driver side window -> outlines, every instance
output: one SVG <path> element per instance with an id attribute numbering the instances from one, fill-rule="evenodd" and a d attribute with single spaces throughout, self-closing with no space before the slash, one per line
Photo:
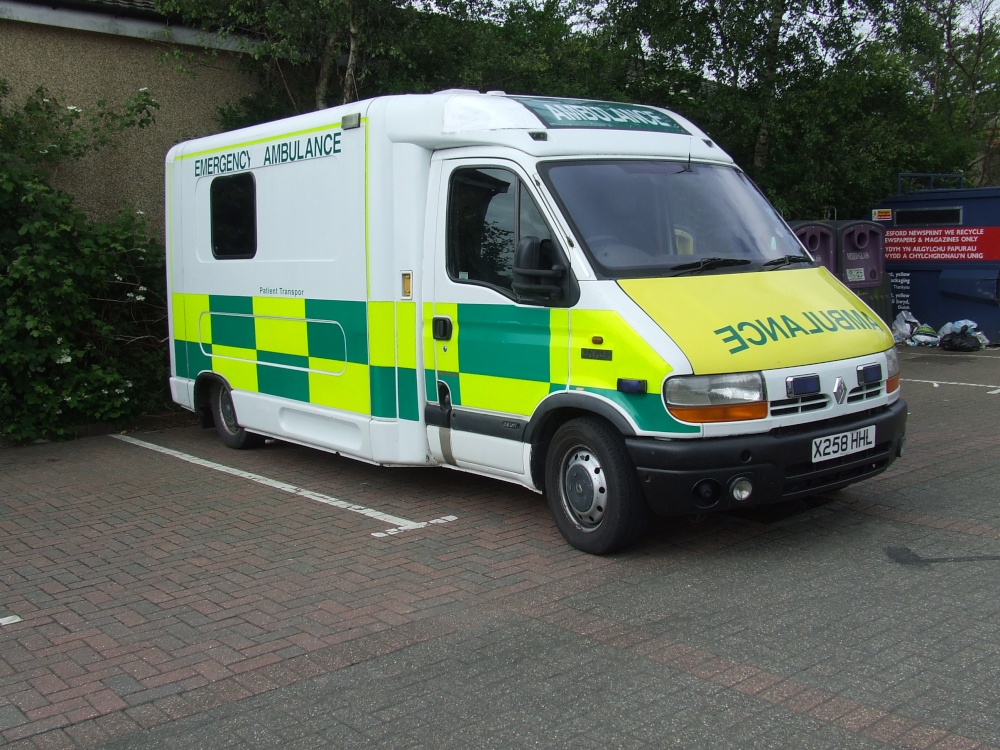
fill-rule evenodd
<path id="1" fill-rule="evenodd" d="M 514 253 L 518 242 L 523 236 L 534 236 L 542 240 L 551 239 L 551 235 L 534 200 L 519 178 L 508 170 L 496 168 L 466 168 L 457 170 L 451 176 L 447 220 L 447 260 L 449 276 L 455 281 L 485 284 L 512 295 Z"/>

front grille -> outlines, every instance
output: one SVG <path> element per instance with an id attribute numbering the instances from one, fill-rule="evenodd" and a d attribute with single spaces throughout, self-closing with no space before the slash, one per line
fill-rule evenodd
<path id="1" fill-rule="evenodd" d="M 878 397 L 882 394 L 883 386 L 883 382 L 877 382 L 856 387 L 849 392 L 846 403 L 851 404 Z"/>
<path id="2" fill-rule="evenodd" d="M 876 419 L 891 408 L 888 406 L 877 406 L 860 411 L 814 422 L 794 425 L 785 425 L 773 428 L 768 434 L 779 436 L 784 436 L 809 432 L 813 432 L 818 429 L 822 429 L 825 434 L 832 434 L 844 430 L 842 426 L 854 424 L 858 419 L 867 418 Z"/>
<path id="3" fill-rule="evenodd" d="M 816 464 L 806 463 L 786 467 L 782 494 L 786 497 L 795 496 L 821 491 L 825 488 L 851 482 L 880 473 L 889 465 L 892 446 L 890 442 L 883 442 L 866 451 L 845 456 Z"/>
<path id="4" fill-rule="evenodd" d="M 792 415 L 824 409 L 827 405 L 829 401 L 829 397 L 824 394 L 810 394 L 805 396 L 781 399 L 770 402 L 770 415 L 774 417 Z"/>

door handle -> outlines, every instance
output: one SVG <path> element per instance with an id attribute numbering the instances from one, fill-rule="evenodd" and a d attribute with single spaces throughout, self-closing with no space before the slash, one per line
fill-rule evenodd
<path id="1" fill-rule="evenodd" d="M 453 330 L 453 325 L 451 319 L 447 317 L 435 317 L 433 320 L 433 339 L 441 341 L 448 341 L 452 338 Z"/>

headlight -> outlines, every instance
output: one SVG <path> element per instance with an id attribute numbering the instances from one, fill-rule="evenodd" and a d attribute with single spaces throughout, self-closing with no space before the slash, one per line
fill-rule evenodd
<path id="1" fill-rule="evenodd" d="M 886 394 L 892 393 L 899 389 L 900 382 L 900 373 L 898 355 L 895 346 L 885 351 L 887 363 Z"/>
<path id="2" fill-rule="evenodd" d="M 687 422 L 718 422 L 752 420 L 765 418 L 769 413 L 762 373 L 737 373 L 733 374 L 679 376 L 668 379 L 664 386 L 663 395 L 667 410 L 677 419 Z"/>

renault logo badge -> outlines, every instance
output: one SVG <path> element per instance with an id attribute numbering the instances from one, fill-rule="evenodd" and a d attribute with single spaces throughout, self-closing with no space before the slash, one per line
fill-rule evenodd
<path id="1" fill-rule="evenodd" d="M 833 394 L 838 404 L 843 404 L 847 394 L 847 389 L 842 378 L 837 376 L 835 383 Z"/>

